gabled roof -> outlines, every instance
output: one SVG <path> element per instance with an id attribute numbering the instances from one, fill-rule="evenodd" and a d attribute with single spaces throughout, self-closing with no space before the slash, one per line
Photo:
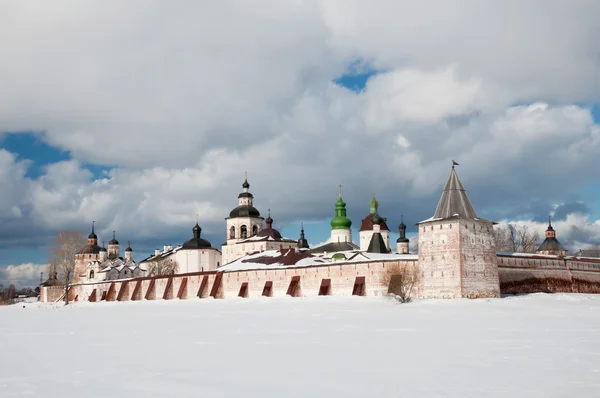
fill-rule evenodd
<path id="1" fill-rule="evenodd" d="M 453 166 L 434 215 L 432 219 L 444 219 L 454 217 L 473 219 L 478 218 L 472 205 L 462 184 L 459 179 L 454 167 Z"/>

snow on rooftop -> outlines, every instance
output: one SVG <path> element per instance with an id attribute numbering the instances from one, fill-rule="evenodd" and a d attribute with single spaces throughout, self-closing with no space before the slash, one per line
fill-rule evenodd
<path id="1" fill-rule="evenodd" d="M 336 265 L 347 263 L 352 263 L 372 261 L 409 261 L 418 260 L 418 255 L 414 254 L 392 254 L 371 253 L 356 251 L 348 251 L 332 252 L 322 255 L 311 255 L 310 253 L 285 249 L 283 252 L 278 250 L 271 250 L 249 254 L 219 268 L 219 272 L 243 271 L 248 270 L 299 267 L 307 267 L 334 264 L 332 257 L 336 254 L 340 253 L 345 255 L 346 259 L 335 261 Z"/>
<path id="2" fill-rule="evenodd" d="M 291 249 L 287 249 L 282 251 L 276 250 L 270 250 L 251 254 L 240 258 L 232 262 L 221 267 L 216 271 L 225 272 L 250 270 L 261 269 L 286 268 L 303 266 L 304 267 L 330 263 L 320 257 L 313 256 L 309 253 L 296 251 Z"/>
<path id="3" fill-rule="evenodd" d="M 123 302 L 75 303 L 65 307 L 60 303 L 27 303 L 0 307 L 0 318 L 4 327 L 0 328 L 0 341 L 4 342 L 0 366 L 3 396 L 85 397 L 90 398 L 108 397 L 334 397 L 596 397 L 600 388 L 600 332 L 600 296 L 569 294 L 533 295 L 483 300 L 426 300 L 405 304 L 386 299 L 362 297 L 319 297 L 299 299 L 287 297 L 217 300 L 211 299 Z M 32 360 L 26 353 L 34 353 L 39 360 Z M 75 354 L 65 356 L 65 346 Z"/>

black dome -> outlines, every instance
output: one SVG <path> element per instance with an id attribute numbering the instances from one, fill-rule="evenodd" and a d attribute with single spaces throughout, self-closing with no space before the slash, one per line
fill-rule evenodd
<path id="1" fill-rule="evenodd" d="M 107 244 L 112 245 L 119 245 L 119 242 L 114 238 Z"/>
<path id="2" fill-rule="evenodd" d="M 98 250 L 101 252 L 107 252 L 107 249 L 103 247 L 102 247 Z"/>
<path id="3" fill-rule="evenodd" d="M 184 243 L 182 248 L 185 249 L 201 249 L 210 248 L 212 247 L 210 242 L 204 239 L 199 237 L 197 238 L 194 237 Z"/>
<path id="4" fill-rule="evenodd" d="M 97 235 L 93 232 L 89 234 L 88 239 L 97 239 Z"/>
<path id="5" fill-rule="evenodd" d="M 247 180 L 246 178 L 244 182 L 242 185 L 242 186 L 244 189 L 248 189 L 250 186 L 250 185 Z"/>
<path id="6" fill-rule="evenodd" d="M 262 230 L 255 236 L 262 237 L 270 237 L 276 240 L 281 240 L 282 236 L 278 230 L 270 228 L 267 228 Z"/>
<path id="7" fill-rule="evenodd" d="M 381 218 L 376 212 L 372 218 L 372 223 L 375 225 L 377 225 L 381 224 L 382 219 Z"/>
<path id="8" fill-rule="evenodd" d="M 97 254 L 100 252 L 102 248 L 101 248 L 97 245 L 86 245 L 84 248 L 79 251 L 79 254 Z"/>
<path id="9" fill-rule="evenodd" d="M 239 206 L 235 208 L 231 211 L 229 216 L 230 218 L 241 217 L 260 217 L 260 213 L 255 207 L 247 205 L 242 205 L 244 206 Z"/>

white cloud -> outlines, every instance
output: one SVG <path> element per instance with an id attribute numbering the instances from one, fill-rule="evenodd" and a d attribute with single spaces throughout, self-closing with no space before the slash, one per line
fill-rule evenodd
<path id="1" fill-rule="evenodd" d="M 2 283 L 6 286 L 13 284 L 16 286 L 35 286 L 39 284 L 40 274 L 43 271 L 47 279 L 47 273 L 48 265 L 46 264 L 23 263 L 18 265 L 8 265 L 3 268 L 5 269 L 0 268 L 0 283 Z"/>
<path id="2" fill-rule="evenodd" d="M 64 1 L 4 5 L 0 17 L 0 44 L 4 73 L 0 75 L 0 126 L 7 131 L 30 129 L 44 132 L 45 141 L 71 152 L 74 160 L 49 165 L 42 178 L 30 183 L 24 176 L 26 165 L 0 149 L 0 189 L 11 194 L 0 197 L 0 216 L 30 218 L 47 228 L 81 227 L 95 220 L 105 237 L 114 229 L 133 237 L 149 237 L 190 226 L 199 212 L 205 233 L 222 233 L 223 219 L 236 204 L 243 173 L 247 169 L 259 209 L 272 208 L 278 222 L 319 219 L 330 215 L 338 183 L 342 183 L 350 211 L 366 204 L 375 189 L 390 221 L 411 208 L 415 218 L 430 217 L 453 158 L 460 162 L 460 174 L 480 214 L 488 207 L 505 206 L 514 213 L 524 200 L 561 200 L 595 177 L 596 154 L 600 151 L 600 127 L 594 124 L 590 111 L 578 103 L 598 96 L 595 71 L 596 18 L 600 3 L 528 2 L 517 6 L 499 2 L 456 4 L 447 1 L 409 2 L 312 1 L 291 3 L 273 0 L 250 5 L 225 1 L 215 3 L 130 1 L 117 4 L 91 0 L 84 6 Z M 355 93 L 331 83 L 357 58 L 356 70 L 371 65 L 384 71 L 371 79 L 362 93 Z M 82 165 L 84 161 L 114 166 L 107 176 L 95 181 Z"/>
<path id="3" fill-rule="evenodd" d="M 575 254 L 578 250 L 587 248 L 600 246 L 600 220 L 594 220 L 586 215 L 576 213 L 572 213 L 567 215 L 564 220 L 552 220 L 552 226 L 556 232 L 557 239 L 566 247 L 570 250 L 570 254 Z M 530 231 L 538 231 L 543 241 L 544 238 L 544 232 L 547 228 L 549 222 L 537 222 L 530 219 L 505 220 L 500 221 L 499 225 L 504 228 L 509 223 L 518 226 L 527 226 Z"/>

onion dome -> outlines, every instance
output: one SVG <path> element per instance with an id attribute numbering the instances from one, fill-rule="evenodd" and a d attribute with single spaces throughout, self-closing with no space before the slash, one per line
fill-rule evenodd
<path id="1" fill-rule="evenodd" d="M 88 237 L 88 239 L 97 239 L 97 235 L 95 233 L 94 229 L 95 229 L 94 227 L 95 221 L 93 221 L 92 226 L 92 230 Z"/>
<path id="2" fill-rule="evenodd" d="M 399 237 L 396 242 L 399 243 L 406 242 L 410 241 L 406 238 L 406 226 L 403 221 L 403 216 L 401 216 L 401 222 L 399 225 Z"/>
<path id="3" fill-rule="evenodd" d="M 102 247 L 98 250 L 101 252 L 107 252 L 107 250 L 104 246 L 104 241 L 101 243 L 103 243 Z"/>
<path id="4" fill-rule="evenodd" d="M 230 212 L 229 216 L 230 218 L 245 217 L 260 217 L 260 212 L 253 206 L 246 205 L 242 206 L 239 206 L 235 208 Z"/>
<path id="5" fill-rule="evenodd" d="M 551 221 L 551 216 L 549 215 L 548 217 L 549 223 L 548 227 L 546 231 L 547 232 L 553 232 L 555 231 L 552 226 Z"/>
<path id="6" fill-rule="evenodd" d="M 249 189 L 250 185 L 247 179 L 248 178 L 246 178 L 242 185 L 242 188 L 245 189 Z"/>
<path id="7" fill-rule="evenodd" d="M 301 227 L 300 237 L 298 240 L 298 247 L 301 249 L 308 249 L 309 247 L 308 241 L 307 241 L 305 237 L 305 233 L 303 227 L 303 223 Z"/>
<path id="8" fill-rule="evenodd" d="M 267 226 L 268 229 L 272 228 L 273 219 L 271 217 L 271 213 L 269 208 L 268 211 L 268 216 L 265 220 L 265 222 Z"/>
<path id="9" fill-rule="evenodd" d="M 378 208 L 378 202 L 373 194 L 371 201 L 369 202 L 370 214 L 374 214 L 377 212 Z"/>
<path id="10" fill-rule="evenodd" d="M 119 245 L 119 243 L 116 239 L 116 235 L 114 230 L 113 232 L 113 237 L 111 241 L 109 241 L 109 245 Z"/>
<path id="11" fill-rule="evenodd" d="M 375 225 L 380 225 L 382 221 L 381 217 L 376 213 L 375 213 L 372 219 L 372 223 Z"/>
<path id="12" fill-rule="evenodd" d="M 283 239 L 282 236 L 279 231 L 273 228 L 272 227 L 273 220 L 270 215 L 270 208 L 269 210 L 269 214 L 267 219 L 265 220 L 266 224 L 266 228 L 260 231 L 256 236 L 261 237 L 269 237 L 275 240 L 279 240 Z"/>
<path id="13" fill-rule="evenodd" d="M 192 228 L 193 234 L 193 238 L 185 242 L 182 247 L 184 249 L 204 249 L 212 247 L 209 241 L 205 240 L 206 239 L 201 238 L 201 229 L 198 223 Z"/>
<path id="14" fill-rule="evenodd" d="M 351 229 L 352 222 L 346 215 L 346 203 L 343 201 L 341 191 L 341 185 L 340 187 L 339 198 L 335 204 L 336 212 L 335 217 L 331 220 L 330 224 L 332 229 Z"/>
<path id="15" fill-rule="evenodd" d="M 132 250 L 130 241 L 128 241 L 128 246 L 125 251 L 128 252 L 133 252 L 133 250 Z"/>

